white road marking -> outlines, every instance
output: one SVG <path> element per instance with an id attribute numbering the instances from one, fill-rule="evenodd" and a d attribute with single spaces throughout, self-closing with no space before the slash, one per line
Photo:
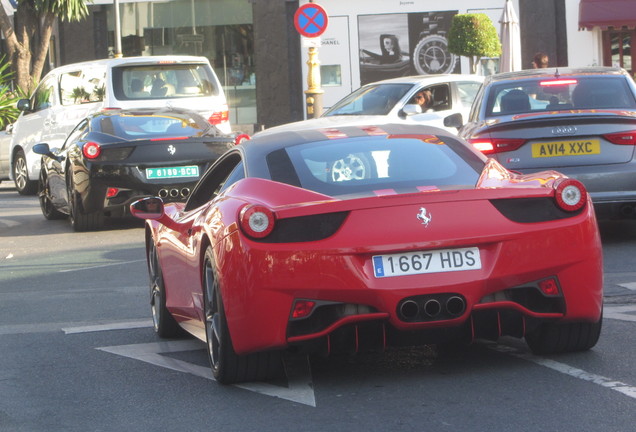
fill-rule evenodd
<path id="1" fill-rule="evenodd" d="M 92 332 L 105 331 L 129 329 L 153 327 L 152 319 L 144 319 L 142 320 L 115 322 L 105 324 L 71 327 L 62 328 L 61 330 L 66 334 L 72 334 Z"/>
<path id="2" fill-rule="evenodd" d="M 516 348 L 503 345 L 494 344 L 490 346 L 493 350 L 511 355 L 551 369 L 569 376 L 593 383 L 616 391 L 636 400 L 636 387 L 599 375 L 593 374 L 560 362 L 526 353 L 521 351 Z"/>
<path id="3" fill-rule="evenodd" d="M 636 282 L 632 282 L 628 283 L 618 284 L 620 286 L 626 288 L 630 290 L 635 290 L 636 292 Z"/>
<path id="4" fill-rule="evenodd" d="M 112 263 L 106 264 L 87 267 L 68 269 L 63 270 L 59 270 L 59 273 L 65 273 L 79 271 L 90 270 L 98 268 L 108 267 L 112 266 L 123 265 L 133 263 L 143 262 L 147 261 L 144 259 L 140 259 L 142 260 L 137 260 L 122 262 Z"/>
<path id="5" fill-rule="evenodd" d="M 626 321 L 636 322 L 636 305 L 632 304 L 633 305 L 615 306 L 604 305 L 603 316 L 605 318 L 614 319 Z"/>
<path id="6" fill-rule="evenodd" d="M 173 352 L 192 351 L 205 349 L 203 343 L 198 340 L 186 340 L 184 341 L 171 341 L 104 347 L 96 348 L 99 350 L 146 362 L 154 365 L 212 380 L 214 380 L 210 368 L 201 366 L 181 360 L 176 359 L 160 354 Z M 288 387 L 283 387 L 264 382 L 236 384 L 237 387 L 265 395 L 279 398 L 315 407 L 316 405 L 308 359 L 304 364 L 296 361 L 292 364 L 285 363 L 288 380 Z"/>

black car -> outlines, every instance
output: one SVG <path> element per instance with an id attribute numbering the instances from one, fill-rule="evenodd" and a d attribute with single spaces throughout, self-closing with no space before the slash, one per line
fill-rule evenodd
<path id="1" fill-rule="evenodd" d="M 38 194 L 42 211 L 47 220 L 69 217 L 75 232 L 101 229 L 105 216 L 126 217 L 130 203 L 144 196 L 160 196 L 166 201 L 185 201 L 194 185 L 209 165 L 234 144 L 233 137 L 224 135 L 204 118 L 192 111 L 161 108 L 138 110 L 107 110 L 93 114 L 81 121 L 70 134 L 61 149 L 51 148 L 45 143 L 34 145 L 34 152 L 43 155 Z"/>

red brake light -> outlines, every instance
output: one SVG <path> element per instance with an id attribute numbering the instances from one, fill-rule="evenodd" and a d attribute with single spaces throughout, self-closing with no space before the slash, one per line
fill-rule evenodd
<path id="1" fill-rule="evenodd" d="M 107 189 L 106 196 L 107 198 L 111 198 L 115 196 L 119 193 L 119 189 L 118 188 L 110 187 Z"/>
<path id="2" fill-rule="evenodd" d="M 244 141 L 251 139 L 251 137 L 247 134 L 239 134 L 234 138 L 235 145 L 241 144 Z"/>
<path id="3" fill-rule="evenodd" d="M 225 109 L 227 110 L 217 111 L 212 113 L 208 120 L 210 124 L 216 125 L 225 122 L 229 120 L 229 110 Z"/>
<path id="4" fill-rule="evenodd" d="M 241 209 L 239 217 L 240 226 L 249 237 L 260 239 L 265 237 L 271 233 L 274 228 L 275 218 L 274 213 L 269 209 L 263 206 L 257 205 L 246 205 Z"/>
<path id="5" fill-rule="evenodd" d="M 561 80 L 557 80 L 541 81 L 540 84 L 542 86 L 553 86 L 570 85 L 577 84 L 578 81 L 575 79 L 565 79 Z"/>
<path id="6" fill-rule="evenodd" d="M 559 296 L 559 289 L 557 281 L 555 278 L 549 278 L 543 280 L 538 283 L 540 289 L 544 295 L 549 296 Z"/>
<path id="7" fill-rule="evenodd" d="M 603 135 L 603 139 L 604 138 L 614 144 L 627 145 L 636 145 L 636 131 L 628 131 L 626 132 L 607 134 Z"/>
<path id="8" fill-rule="evenodd" d="M 522 146 L 526 141 L 525 139 L 507 139 L 503 138 L 491 139 L 485 139 L 475 138 L 468 140 L 475 148 L 485 154 L 491 154 L 510 151 L 516 150 Z"/>
<path id="9" fill-rule="evenodd" d="M 312 312 L 316 304 L 316 302 L 308 300 L 297 300 L 294 304 L 291 316 L 292 319 L 298 319 L 308 317 Z"/>
<path id="10" fill-rule="evenodd" d="M 84 156 L 89 159 L 94 159 L 98 157 L 101 153 L 101 148 L 99 144 L 95 142 L 88 142 L 83 145 L 82 151 Z"/>
<path id="11" fill-rule="evenodd" d="M 562 179 L 555 183 L 555 198 L 559 207 L 565 211 L 572 212 L 579 210 L 584 206 L 587 200 L 587 193 L 585 188 L 582 183 L 577 180 L 571 179 Z"/>

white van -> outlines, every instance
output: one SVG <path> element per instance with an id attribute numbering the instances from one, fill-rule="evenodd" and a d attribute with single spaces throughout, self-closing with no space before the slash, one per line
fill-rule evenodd
<path id="1" fill-rule="evenodd" d="M 37 87 L 30 99 L 23 99 L 18 102 L 18 108 L 23 111 L 11 129 L 10 174 L 20 194 L 32 194 L 36 192 L 41 156 L 32 152 L 33 144 L 47 142 L 51 148 L 60 147 L 72 129 L 87 115 L 98 110 L 112 108 L 180 107 L 196 111 L 205 116 L 224 133 L 231 133 L 228 105 L 221 85 L 207 58 L 191 56 L 147 56 L 107 59 L 71 64 L 54 69 L 45 76 Z"/>

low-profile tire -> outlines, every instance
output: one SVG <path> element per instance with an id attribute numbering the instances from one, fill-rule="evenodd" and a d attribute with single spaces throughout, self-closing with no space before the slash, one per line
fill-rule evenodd
<path id="1" fill-rule="evenodd" d="M 29 178 L 27 161 L 23 150 L 18 150 L 13 161 L 13 177 L 15 186 L 19 194 L 24 195 L 33 195 L 37 192 L 38 186 L 38 181 Z"/>
<path id="2" fill-rule="evenodd" d="M 147 252 L 147 260 L 150 283 L 150 301 L 154 330 L 160 338 L 176 338 L 186 335 L 169 311 L 166 306 L 166 291 L 162 273 L 157 254 L 156 247 L 153 240 L 151 238 Z"/>
<path id="3" fill-rule="evenodd" d="M 48 181 L 44 173 L 44 170 L 42 170 L 40 175 L 40 179 L 38 183 L 38 197 L 42 213 L 47 220 L 56 220 L 63 219 L 68 216 L 55 208 L 52 201 L 50 197 L 50 191 Z"/>
<path id="4" fill-rule="evenodd" d="M 77 232 L 93 231 L 101 229 L 104 224 L 104 216 L 103 212 L 99 211 L 87 213 L 84 212 L 81 205 L 80 199 L 73 185 L 72 178 L 68 182 L 69 212 L 69 218 L 73 229 Z"/>
<path id="5" fill-rule="evenodd" d="M 234 350 L 228 326 L 220 288 L 214 264 L 212 249 L 208 248 L 205 255 L 203 271 L 204 307 L 206 336 L 208 356 L 214 377 L 219 383 L 226 384 L 253 381 L 262 381 L 280 376 L 282 372 L 282 360 L 280 351 L 259 352 L 246 355 L 237 355 Z"/>
<path id="6" fill-rule="evenodd" d="M 538 355 L 582 351 L 588 350 L 595 346 L 599 338 L 602 325 L 602 314 L 600 320 L 594 323 L 585 322 L 575 323 L 543 323 L 536 329 L 525 336 L 526 341 L 533 353 Z"/>

